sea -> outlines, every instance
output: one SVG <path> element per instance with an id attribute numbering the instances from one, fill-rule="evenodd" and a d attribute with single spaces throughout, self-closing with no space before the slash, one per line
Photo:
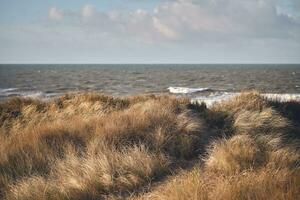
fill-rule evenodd
<path id="1" fill-rule="evenodd" d="M 282 101 L 287 101 L 291 100 L 300 101 L 300 64 L 46 64 L 0 64 L 0 102 L 15 96 L 49 99 L 66 93 L 75 92 L 95 91 L 115 96 L 125 96 L 149 93 L 162 94 L 172 94 L 178 96 L 183 96 L 190 97 L 192 101 L 202 102 L 203 101 L 209 104 L 229 98 L 238 94 L 243 91 L 256 90 L 268 98 L 275 99 Z"/>

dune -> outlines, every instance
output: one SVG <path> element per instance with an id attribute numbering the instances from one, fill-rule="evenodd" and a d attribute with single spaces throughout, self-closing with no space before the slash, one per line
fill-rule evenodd
<path id="1" fill-rule="evenodd" d="M 165 95 L 142 95 L 119 98 L 96 93 L 68 94 L 46 100 L 26 98 L 13 98 L 0 103 L 0 199 L 11 200 L 95 199 L 129 199 L 134 200 L 157 199 L 173 200 L 204 199 L 214 200 L 245 199 L 282 199 L 292 200 L 300 198 L 300 142 L 300 102 L 293 101 L 283 102 L 266 98 L 254 90 L 214 104 L 208 107 L 203 103 L 191 103 L 191 99 Z"/>

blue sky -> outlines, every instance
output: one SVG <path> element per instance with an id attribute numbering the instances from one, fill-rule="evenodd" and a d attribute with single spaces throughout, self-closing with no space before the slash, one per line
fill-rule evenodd
<path id="1" fill-rule="evenodd" d="M 157 4 L 160 0 L 113 0 L 92 0 L 88 1 L 84 0 L 42 0 L 44 1 L 38 0 L 0 0 L 0 11 L 1 9 L 0 18 L 1 24 L 5 24 L 14 22 L 16 23 L 33 22 L 42 18 L 45 17 L 45 13 L 47 13 L 51 7 L 58 7 L 65 10 L 72 10 L 74 11 L 79 10 L 85 5 L 94 5 L 100 11 L 118 10 L 127 11 L 133 10 L 141 8 L 148 10 L 152 10 Z"/>
<path id="2" fill-rule="evenodd" d="M 77 0 L 42 0 L 0 0 L 0 63 L 300 63 L 300 0 L 295 0 L 93 0 L 89 1 Z"/>

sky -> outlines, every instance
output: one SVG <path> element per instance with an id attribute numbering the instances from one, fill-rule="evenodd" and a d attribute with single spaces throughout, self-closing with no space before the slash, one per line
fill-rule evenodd
<path id="1" fill-rule="evenodd" d="M 25 0 L 0 0 L 0 63 L 300 63 L 300 0 Z"/>

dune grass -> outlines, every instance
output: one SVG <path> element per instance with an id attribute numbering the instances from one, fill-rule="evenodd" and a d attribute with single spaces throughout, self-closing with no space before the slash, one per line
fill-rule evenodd
<path id="1" fill-rule="evenodd" d="M 203 104 L 191 104 L 189 99 L 170 96 L 143 95 L 123 98 L 116 98 L 96 93 L 70 94 L 45 101 L 33 99 L 14 98 L 0 103 L 0 198 L 8 200 L 43 199 L 136 199 L 282 199 L 298 199 L 300 195 L 300 159 L 298 135 L 300 126 L 297 111 L 300 107 L 300 102 L 287 103 L 271 102 L 263 98 L 256 92 L 250 92 L 208 108 Z"/>

